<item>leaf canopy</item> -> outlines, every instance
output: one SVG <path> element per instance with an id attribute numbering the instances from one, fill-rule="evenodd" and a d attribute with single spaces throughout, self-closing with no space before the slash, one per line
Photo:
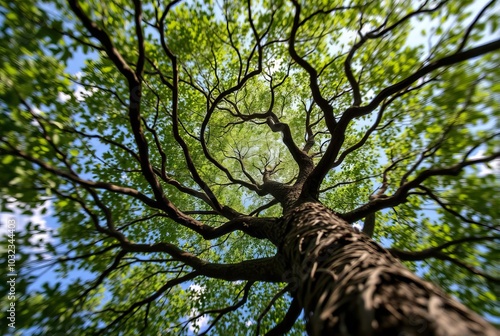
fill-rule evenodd
<path id="1" fill-rule="evenodd" d="M 406 259 L 408 268 L 433 281 L 486 318 L 498 321 L 499 311 L 499 182 L 498 178 L 500 95 L 500 42 L 491 38 L 498 34 L 498 3 L 478 1 L 188 1 L 157 2 L 125 1 L 0 1 L 0 180 L 3 212 L 11 211 L 11 202 L 31 211 L 49 200 L 56 229 L 39 250 L 30 238 L 45 230 L 32 224 L 18 234 L 17 332 L 36 335 L 104 332 L 109 335 L 143 333 L 148 335 L 204 333 L 244 335 L 269 331 L 284 319 L 291 300 L 284 290 L 286 279 L 265 281 L 262 276 L 232 275 L 254 266 L 242 262 L 275 257 L 276 248 L 271 239 L 260 239 L 258 232 L 238 224 L 237 218 L 279 218 L 287 205 L 276 196 L 283 186 L 300 186 L 301 195 L 312 196 L 358 225 L 370 214 L 376 214 L 375 239 L 394 250 L 418 253 Z M 234 272 L 211 274 L 205 265 L 232 266 Z M 53 276 L 42 284 L 34 278 L 47 268 Z M 289 335 L 302 335 L 305 326 L 299 320 Z M 450 243 L 436 252 L 423 252 Z"/>

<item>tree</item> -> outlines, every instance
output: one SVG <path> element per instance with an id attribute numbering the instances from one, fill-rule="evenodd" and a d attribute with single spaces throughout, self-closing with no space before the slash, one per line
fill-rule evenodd
<path id="1" fill-rule="evenodd" d="M 479 316 L 498 317 L 499 251 L 499 183 L 491 166 L 498 163 L 500 40 L 494 38 L 499 20 L 495 1 L 295 1 L 151 1 L 2 1 L 0 72 L 2 212 L 14 201 L 28 213 L 48 201 L 58 225 L 50 240 L 34 243 L 30 237 L 45 230 L 32 224 L 16 235 L 19 273 L 16 328 L 29 334 L 178 335 L 192 332 L 216 335 L 279 334 L 342 335 L 498 335 L 496 329 Z M 34 276 L 49 267 L 59 279 L 36 287 Z"/>

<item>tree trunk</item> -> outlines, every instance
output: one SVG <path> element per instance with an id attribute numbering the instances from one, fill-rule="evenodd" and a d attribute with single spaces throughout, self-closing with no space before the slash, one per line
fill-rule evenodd
<path id="1" fill-rule="evenodd" d="M 288 263 L 287 281 L 292 284 L 292 293 L 298 300 L 304 311 L 309 335 L 364 336 L 450 335 L 463 336 L 472 335 L 491 336 L 500 334 L 496 329 L 479 316 L 445 294 L 434 285 L 419 278 L 409 271 L 393 256 L 366 235 L 358 231 L 321 204 L 308 202 L 302 204 L 285 214 L 283 223 L 287 232 L 282 248 L 283 254 Z"/>

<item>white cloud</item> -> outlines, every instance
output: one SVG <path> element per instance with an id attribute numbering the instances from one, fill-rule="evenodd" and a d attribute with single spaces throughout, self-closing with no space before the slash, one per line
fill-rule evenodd
<path id="1" fill-rule="evenodd" d="M 210 319 L 208 315 L 202 315 L 202 316 L 192 321 L 189 325 L 189 330 L 193 332 L 194 331 L 202 330 L 203 329 L 208 325 L 209 319 Z M 200 314 L 198 310 L 194 308 L 193 308 L 190 313 L 191 318 L 196 316 Z"/>
<path id="2" fill-rule="evenodd" d="M 245 322 L 245 325 L 248 327 L 254 324 L 255 323 L 251 320 L 249 320 Z"/>
<path id="3" fill-rule="evenodd" d="M 362 231 L 363 227 L 363 224 L 359 222 L 355 222 L 352 226 L 360 231 Z"/>
<path id="4" fill-rule="evenodd" d="M 189 286 L 189 289 L 195 292 L 199 293 L 201 292 L 202 294 L 205 290 L 205 287 L 197 284 L 193 284 Z"/>
<path id="5" fill-rule="evenodd" d="M 193 331 L 197 331 L 201 330 L 207 326 L 210 319 L 208 315 L 203 315 L 189 323 L 189 330 L 193 332 Z M 206 291 L 206 287 L 195 283 L 192 283 L 189 287 L 190 296 L 192 300 L 200 300 L 202 295 Z M 193 318 L 201 313 L 195 308 L 193 308 L 190 313 L 188 317 Z"/>
<path id="6" fill-rule="evenodd" d="M 498 158 L 491 161 L 487 165 L 483 163 L 478 165 L 478 166 L 480 170 L 478 174 L 481 177 L 492 174 L 500 174 L 500 158 Z M 476 154 L 470 157 L 469 156 L 469 160 L 473 160 L 480 159 L 485 157 L 485 150 L 479 150 Z"/>
<path id="7" fill-rule="evenodd" d="M 52 202 L 49 200 L 45 201 L 42 205 L 34 209 L 32 209 L 33 213 L 32 215 L 22 215 L 24 205 L 18 201 L 12 200 L 6 205 L 13 213 L 0 213 L 0 235 L 4 235 L 8 233 L 7 223 L 13 219 L 15 222 L 15 233 L 17 238 L 20 233 L 26 232 L 28 223 L 32 223 L 32 227 L 37 226 L 40 233 L 35 233 L 31 236 L 30 241 L 32 244 L 41 243 L 43 244 L 52 240 L 50 233 L 49 234 L 50 229 L 47 225 L 46 217 L 50 215 Z M 33 251 L 38 252 L 44 252 L 43 248 L 34 248 Z"/>
<path id="8" fill-rule="evenodd" d="M 34 106 L 31 110 L 34 115 L 39 116 L 43 114 L 43 113 L 39 108 L 35 107 Z M 34 117 L 30 122 L 30 124 L 36 127 L 40 126 Z"/>
<path id="9" fill-rule="evenodd" d="M 282 62 L 282 60 L 280 59 L 272 59 L 269 64 L 269 74 L 271 75 L 275 73 L 276 71 L 280 69 Z"/>
<path id="10" fill-rule="evenodd" d="M 71 99 L 73 97 L 78 101 L 83 101 L 87 98 L 91 96 L 96 92 L 98 91 L 98 89 L 94 87 L 95 88 L 90 88 L 88 89 L 81 85 L 76 85 L 76 87 L 72 95 L 61 92 L 58 93 L 58 95 L 57 100 L 62 103 L 64 103 Z"/>
<path id="11" fill-rule="evenodd" d="M 97 89 L 98 88 L 91 88 L 87 90 L 86 88 L 78 84 L 74 92 L 74 94 L 75 98 L 79 101 L 83 101 L 88 97 L 92 96 L 95 91 L 96 93 Z"/>
<path id="12" fill-rule="evenodd" d="M 58 95 L 57 100 L 62 103 L 64 103 L 70 99 L 71 99 L 71 95 L 63 93 L 64 92 L 59 92 Z"/>
<path id="13" fill-rule="evenodd" d="M 35 107 L 34 107 L 30 110 L 36 115 L 41 115 L 42 113 L 42 112 L 39 108 Z"/>
<path id="14" fill-rule="evenodd" d="M 192 284 L 189 286 L 189 290 L 192 292 L 191 295 L 190 295 L 193 300 L 199 300 L 204 292 L 205 292 L 206 288 L 207 287 L 196 284 Z"/>

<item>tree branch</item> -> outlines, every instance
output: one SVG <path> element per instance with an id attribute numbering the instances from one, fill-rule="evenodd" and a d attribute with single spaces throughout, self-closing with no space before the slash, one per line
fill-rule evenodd
<path id="1" fill-rule="evenodd" d="M 332 134 L 336 125 L 336 122 L 334 116 L 333 108 L 327 100 L 322 96 L 318 81 L 318 74 L 315 68 L 298 54 L 295 48 L 296 38 L 297 33 L 300 26 L 301 25 L 300 20 L 301 5 L 295 0 L 291 0 L 295 8 L 295 14 L 292 29 L 290 34 L 288 51 L 293 60 L 303 68 L 309 74 L 309 83 L 314 101 L 320 108 L 323 112 L 327 127 Z"/>
<path id="2" fill-rule="evenodd" d="M 500 39 L 465 51 L 458 52 L 442 58 L 422 67 L 411 75 L 395 84 L 388 87 L 379 92 L 368 105 L 359 107 L 353 106 L 347 109 L 336 126 L 331 138 L 336 140 L 330 142 L 322 158 L 308 178 L 301 196 L 306 197 L 310 196 L 317 197 L 319 188 L 324 178 L 332 167 L 345 139 L 345 131 L 351 120 L 368 114 L 375 110 L 384 100 L 408 87 L 415 82 L 426 75 L 440 68 L 445 67 L 477 57 L 496 50 L 500 49 Z"/>
<path id="3" fill-rule="evenodd" d="M 279 323 L 266 333 L 266 336 L 277 336 L 284 335 L 291 330 L 291 329 L 300 315 L 302 309 L 300 306 L 298 299 L 294 298 L 291 303 L 289 308 L 284 318 Z"/>
<path id="4" fill-rule="evenodd" d="M 206 311 L 197 316 L 198 318 L 206 314 L 215 313 L 219 313 L 218 315 L 210 325 L 205 331 L 198 335 L 206 335 L 224 315 L 230 312 L 235 311 L 246 303 L 248 298 L 249 294 L 251 288 L 254 283 L 253 281 L 248 281 L 243 290 L 244 293 L 242 299 L 233 305 L 222 309 L 215 309 Z"/>
<path id="5" fill-rule="evenodd" d="M 261 322 L 263 318 L 269 311 L 279 298 L 280 298 L 284 295 L 290 290 L 291 286 L 289 283 L 288 285 L 283 288 L 278 292 L 277 292 L 259 315 L 257 319 L 256 334 L 256 336 L 260 335 L 260 332 Z"/>
<path id="6" fill-rule="evenodd" d="M 453 263 L 460 267 L 464 268 L 470 272 L 483 277 L 495 283 L 500 284 L 500 278 L 496 278 L 476 269 L 473 267 L 441 251 L 449 247 L 466 243 L 472 243 L 476 242 L 500 240 L 500 236 L 487 236 L 483 237 L 466 237 L 446 242 L 438 246 L 429 248 L 419 251 L 405 251 L 393 248 L 389 249 L 392 254 L 401 260 L 408 261 L 419 261 L 431 258 L 448 261 Z"/>
<path id="7" fill-rule="evenodd" d="M 358 108 L 353 108 L 351 111 L 350 119 L 365 115 L 373 111 L 383 100 L 396 93 L 404 89 L 419 79 L 437 69 L 472 59 L 493 51 L 500 49 L 500 39 L 499 39 L 492 42 L 464 51 L 457 52 L 451 55 L 442 58 L 422 67 L 411 75 L 397 83 L 382 90 L 368 105 Z"/>
<path id="8" fill-rule="evenodd" d="M 493 5 L 496 1 L 497 0 L 492 0 L 486 4 L 477 15 L 471 23 L 467 29 L 462 39 L 462 41 L 457 49 L 457 51 L 459 51 L 463 50 L 463 49 L 467 43 L 470 35 L 474 27 L 482 16 L 483 16 L 487 9 Z"/>
<path id="9" fill-rule="evenodd" d="M 182 250 L 170 243 L 162 242 L 151 244 L 140 244 L 128 243 L 122 244 L 125 251 L 130 252 L 148 253 L 155 252 L 165 252 L 177 260 L 184 263 L 199 272 L 200 275 L 230 281 L 242 280 L 255 281 L 282 282 L 282 265 L 280 257 L 272 257 L 248 260 L 232 264 L 220 264 L 210 263 L 197 257 L 193 254 Z"/>
<path id="10" fill-rule="evenodd" d="M 393 195 L 383 198 L 379 198 L 345 214 L 340 215 L 345 221 L 352 222 L 363 218 L 369 214 L 382 209 L 396 206 L 406 201 L 409 190 L 419 187 L 422 182 L 431 177 L 448 175 L 455 176 L 459 174 L 465 167 L 475 164 L 487 162 L 500 157 L 500 153 L 496 153 L 489 156 L 467 161 L 467 154 L 462 162 L 456 164 L 451 167 L 428 169 L 421 172 L 412 180 L 401 185 Z"/>
<path id="11" fill-rule="evenodd" d="M 489 229 L 489 230 L 500 231 L 500 228 L 492 226 L 467 218 L 459 213 L 459 212 L 454 210 L 447 205 L 449 204 L 444 203 L 437 195 L 433 193 L 431 189 L 424 186 L 420 186 L 417 188 L 424 190 L 426 194 L 427 195 L 439 205 L 443 209 L 452 215 L 456 217 L 462 221 L 466 223 L 473 224 L 485 227 Z"/>
<path id="12" fill-rule="evenodd" d="M 194 271 L 183 276 L 175 278 L 170 280 L 164 285 L 158 289 L 155 293 L 148 297 L 140 301 L 135 302 L 129 307 L 124 311 L 103 329 L 102 332 L 103 333 L 118 323 L 124 318 L 138 308 L 146 304 L 153 302 L 161 296 L 164 292 L 173 287 L 180 284 L 193 279 L 199 275 L 199 272 Z"/>

